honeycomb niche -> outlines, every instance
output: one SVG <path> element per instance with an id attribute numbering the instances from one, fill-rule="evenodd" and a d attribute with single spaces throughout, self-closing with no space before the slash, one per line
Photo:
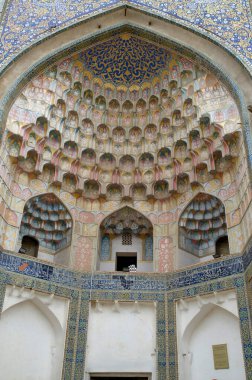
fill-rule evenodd
<path id="1" fill-rule="evenodd" d="M 179 225 L 179 244 L 180 248 L 196 256 L 201 257 L 212 255 L 218 257 L 221 255 L 228 255 L 229 251 L 226 221 L 225 211 L 223 203 L 215 197 L 208 194 L 199 193 L 189 204 L 183 212 L 180 218 Z"/>
<path id="2" fill-rule="evenodd" d="M 25 205 L 20 228 L 19 239 L 21 246 L 20 252 L 33 256 L 35 241 L 38 243 L 38 257 L 43 259 L 44 258 L 58 262 L 58 257 L 62 256 L 62 259 L 67 260 L 69 246 L 70 246 L 72 234 L 72 217 L 62 202 L 52 193 L 32 197 Z"/>

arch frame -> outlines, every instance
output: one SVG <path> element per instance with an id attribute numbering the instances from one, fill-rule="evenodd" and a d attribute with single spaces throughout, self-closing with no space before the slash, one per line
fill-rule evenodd
<path id="1" fill-rule="evenodd" d="M 249 73 L 251 64 L 245 56 L 237 56 L 237 51 L 232 47 L 224 42 L 224 40 L 212 32 L 208 32 L 202 28 L 190 22 L 190 21 L 176 15 L 174 16 L 170 13 L 163 10 L 161 11 L 148 5 L 142 4 L 140 5 L 135 2 L 119 1 L 113 5 L 90 13 L 86 17 L 80 16 L 82 18 L 73 22 L 66 21 L 63 27 L 55 25 L 46 30 L 42 33 L 42 37 L 37 37 L 34 43 L 27 42 L 20 52 L 13 54 L 13 60 L 17 59 L 35 44 L 37 45 L 53 36 L 57 35 L 74 27 L 78 26 L 91 20 L 95 20 L 104 15 L 108 15 L 116 11 L 123 11 L 125 18 L 128 12 L 134 11 L 157 20 L 162 20 L 168 23 L 181 27 L 187 31 L 200 36 L 223 48 L 229 54 L 244 66 Z M 10 58 L 6 59 L 7 63 L 2 65 L 3 67 L 0 71 L 0 76 L 11 65 L 12 59 Z M 7 19 L 6 11 L 9 5 L 7 0 L 5 0 L 2 14 L 1 21 Z M 148 22 L 149 26 L 153 23 Z M 251 5 L 249 1 L 250 8 L 251 10 Z"/>
<path id="2" fill-rule="evenodd" d="M 198 193 L 193 194 L 189 201 L 182 207 L 184 208 L 179 209 L 179 213 L 178 218 L 179 221 L 183 213 L 190 204 L 199 194 L 203 194 L 208 195 L 215 198 L 221 203 L 223 204 L 225 211 L 225 215 L 226 213 L 226 208 L 224 202 L 217 196 L 200 190 L 196 192 Z"/>
<path id="3" fill-rule="evenodd" d="M 148 220 L 151 225 L 152 230 L 154 231 L 154 225 L 152 221 L 145 215 L 134 207 L 126 204 L 126 205 L 121 206 L 120 208 L 110 212 L 110 213 L 105 216 L 104 217 L 100 222 L 99 220 L 97 231 L 98 231 L 97 236 L 96 252 L 94 256 L 93 265 L 93 270 L 99 272 L 98 268 L 97 270 L 97 266 L 99 255 L 99 251 L 101 247 L 101 227 L 104 221 L 108 218 L 115 213 L 119 212 L 124 209 L 128 208 L 138 213 Z M 153 261 L 152 259 L 153 266 L 153 270 L 155 273 L 155 244 L 154 233 L 153 235 Z"/>
<path id="4" fill-rule="evenodd" d="M 50 310 L 48 306 L 44 303 L 36 296 L 34 298 L 30 299 L 21 299 L 19 298 L 16 303 L 4 309 L 4 310 L 1 315 L 3 315 L 9 311 L 10 310 L 22 304 L 29 303 L 33 304 L 45 317 L 50 323 L 53 328 L 54 328 L 57 335 L 61 334 L 63 330 L 63 329 L 58 319 L 54 313 Z"/>
<path id="5" fill-rule="evenodd" d="M 80 38 L 76 38 L 59 48 L 57 44 L 57 39 L 62 40 L 64 33 L 71 33 L 70 29 L 60 31 L 37 44 L 33 44 L 32 52 L 29 47 L 29 53 L 23 53 L 20 58 L 4 73 L 2 79 L 4 95 L 0 101 L 0 124 L 2 124 L 0 131 L 0 138 L 3 134 L 9 110 L 16 98 L 16 94 L 20 92 L 27 83 L 40 72 L 52 65 L 61 58 L 66 57 L 74 52 L 110 37 L 114 34 L 126 31 L 131 32 L 166 48 L 171 49 L 180 54 L 184 55 L 214 73 L 227 87 L 237 104 L 239 109 L 243 127 L 242 127 L 246 150 L 247 158 L 250 169 L 252 168 L 252 136 L 249 113 L 247 108 L 252 102 L 252 96 L 249 87 L 251 76 L 240 63 L 236 62 L 222 47 L 218 47 L 214 58 L 222 53 L 225 55 L 218 60 L 224 62 L 214 62 L 210 53 L 212 46 L 208 46 L 211 42 L 203 36 L 192 35 L 197 39 L 196 46 L 192 47 L 188 37 L 183 36 L 179 41 L 174 33 L 180 31 L 182 35 L 185 32 L 182 25 L 176 26 L 177 30 L 173 30 L 173 34 L 168 32 L 174 25 L 168 21 L 156 16 L 151 16 L 158 22 L 164 23 L 168 30 L 162 30 L 159 24 L 156 30 L 143 26 L 143 19 L 146 13 L 142 11 L 131 8 L 129 12 L 133 14 L 132 21 L 123 21 L 115 23 L 115 14 L 123 10 L 120 8 L 109 12 L 105 12 L 104 17 L 108 17 L 110 24 L 101 31 L 100 29 L 90 33 L 87 32 L 89 22 L 94 29 L 94 23 L 99 19 L 100 15 L 85 20 L 76 26 L 72 26 L 73 30 L 80 28 L 85 29 Z M 236 73 L 232 76 L 226 71 L 232 68 L 224 68 L 229 58 L 230 62 L 229 66 L 235 65 Z M 37 51 L 43 44 L 48 44 L 46 54 L 41 59 L 41 53 Z M 24 61 L 28 59 L 27 55 L 32 55 L 31 60 L 32 64 L 27 71 L 27 63 L 22 67 L 25 62 L 21 63 L 20 60 Z M 203 44 L 207 45 L 208 52 L 200 52 L 199 48 L 203 49 Z M 136 25 L 135 14 L 140 15 L 140 22 Z M 10 89 L 6 93 L 5 90 L 9 81 L 11 81 Z M 13 80 L 12 74 L 16 74 L 17 79 Z M 54 48 L 50 47 L 53 43 L 54 38 Z"/>

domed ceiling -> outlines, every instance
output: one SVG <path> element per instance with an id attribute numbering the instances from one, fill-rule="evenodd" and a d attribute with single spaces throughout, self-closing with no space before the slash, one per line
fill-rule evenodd
<path id="1" fill-rule="evenodd" d="M 240 122 L 238 110 L 232 98 L 226 89 L 215 76 L 177 52 L 163 47 L 130 33 L 123 33 L 72 54 L 46 70 L 29 82 L 11 108 L 7 122 L 7 148 L 13 164 L 18 166 L 18 170 L 50 184 L 56 184 L 70 193 L 92 199 L 102 197 L 111 200 L 118 200 L 124 197 L 136 200 L 153 199 L 165 199 L 172 194 L 182 195 L 194 183 L 203 184 L 214 178 L 222 178 L 224 172 L 230 170 L 239 152 L 241 141 L 239 129 Z"/>

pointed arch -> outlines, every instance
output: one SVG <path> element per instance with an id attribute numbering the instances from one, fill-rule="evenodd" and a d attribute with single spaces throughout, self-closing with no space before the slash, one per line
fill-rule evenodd
<path id="1" fill-rule="evenodd" d="M 194 316 L 187 326 L 184 332 L 182 337 L 183 343 L 187 343 L 187 342 L 190 338 L 191 335 L 194 330 L 200 323 L 214 308 L 218 308 L 230 314 L 235 318 L 238 320 L 239 319 L 235 313 L 227 309 L 223 306 L 214 304 L 215 303 L 209 302 L 201 307 L 197 314 Z"/>
<path id="2" fill-rule="evenodd" d="M 99 227 L 100 235 L 98 250 L 99 254 L 98 253 L 97 267 L 101 270 L 122 270 L 130 265 L 135 265 L 139 271 L 153 271 L 153 225 L 151 221 L 140 212 L 129 206 L 125 206 L 111 213 L 102 220 Z"/>
<path id="3" fill-rule="evenodd" d="M 64 346 L 64 336 L 63 331 L 58 320 L 48 307 L 35 297 L 34 299 L 21 301 L 5 310 L 2 314 L 0 322 L 0 335 L 1 343 L 4 347 L 0 360 L 0 370 L 2 375 L 6 378 L 34 378 L 34 374 L 39 373 L 42 380 L 52 379 L 59 380 L 61 371 Z M 16 363 L 13 367 L 13 359 Z M 4 374 L 8 371 L 8 374 Z"/>
<path id="4" fill-rule="evenodd" d="M 17 301 L 14 305 L 11 305 L 4 310 L 1 315 L 8 312 L 8 310 L 9 310 L 16 307 L 22 303 L 29 303 L 29 302 L 35 305 L 40 311 L 48 320 L 51 324 L 55 330 L 57 334 L 61 333 L 62 331 L 62 327 L 59 320 L 56 316 L 49 308 L 46 304 L 42 302 L 39 298 L 35 296 L 34 298 L 26 300 L 21 299 Z"/>
<path id="5" fill-rule="evenodd" d="M 251 101 L 251 95 L 249 81 L 250 81 L 249 74 L 245 71 L 240 63 L 236 62 L 236 58 L 231 58 L 229 54 L 221 47 L 214 45 L 215 49 L 213 49 L 213 43 L 206 39 L 201 35 L 197 36 L 194 32 L 194 38 L 189 38 L 190 30 L 184 31 L 182 25 L 176 26 L 168 20 L 160 18 L 156 20 L 155 16 L 148 14 L 150 18 L 155 17 L 155 22 L 150 30 L 146 31 L 146 25 L 142 26 L 141 19 L 137 26 L 135 17 L 139 12 L 145 14 L 146 12 L 137 10 L 130 6 L 131 10 L 127 19 L 130 25 L 130 18 L 133 21 L 131 27 L 135 29 L 138 33 L 145 33 L 145 37 L 149 38 L 157 36 L 159 42 L 165 42 L 168 37 L 175 44 L 177 48 L 186 50 L 185 55 L 199 57 L 200 61 L 207 64 L 210 70 L 217 71 L 220 76 L 236 96 L 236 100 L 240 103 L 240 109 L 243 120 L 242 120 L 248 134 L 249 134 L 249 116 L 245 106 L 246 103 L 243 97 L 243 92 L 246 96 L 248 105 Z M 26 73 L 12 86 L 16 93 L 23 87 L 25 82 L 32 77 L 37 70 L 43 70 L 48 64 L 52 64 L 62 55 L 62 49 L 58 49 L 57 39 L 57 35 L 51 35 L 51 46 L 44 46 L 44 49 L 39 48 L 34 63 L 33 72 Z M 90 28 L 86 28 L 91 19 L 76 25 L 76 31 L 74 27 L 71 34 L 65 30 L 57 33 L 67 34 L 68 43 L 63 46 L 66 53 L 75 46 L 76 50 L 84 43 L 86 44 L 89 38 Z M 122 18 L 124 14 L 124 8 L 118 8 L 110 11 L 111 15 L 114 12 L 118 13 L 119 18 L 109 16 L 109 14 L 96 16 L 97 20 L 100 16 L 104 18 L 108 17 L 109 33 L 113 30 L 113 33 L 124 28 L 130 28 L 126 23 L 125 27 L 125 18 Z M 10 105 L 13 98 L 10 91 L 3 101 L 0 107 L 3 113 L 3 123 L 4 125 L 8 111 L 8 104 Z M 94 33 L 92 38 L 101 40 L 103 33 L 99 30 Z M 172 33 L 167 32 L 167 36 L 163 37 L 164 32 L 170 28 L 172 29 Z M 161 38 L 160 29 L 160 24 L 158 28 L 158 23 L 162 24 L 163 30 Z M 119 25 L 121 17 L 124 22 L 124 26 Z M 230 80 L 230 74 L 235 73 L 233 80 Z M 3 74 L 8 76 L 11 70 L 8 70 Z M 80 32 L 81 27 L 85 29 L 85 32 Z M 232 68 L 227 68 L 229 61 Z M 226 72 L 220 68 L 227 67 Z M 78 39 L 74 32 L 82 39 Z M 247 144 L 247 149 L 250 149 L 249 144 Z M 42 45 L 47 43 L 43 40 Z M 193 47 L 189 49 L 188 46 L 192 46 L 193 43 Z M 237 80 L 240 80 L 237 87 Z M 201 53 L 198 52 L 200 46 Z M 241 91 L 238 89 L 240 84 Z M 178 41 L 179 35 L 179 43 L 173 41 Z M 213 60 L 213 51 L 215 55 Z M 21 62 L 23 57 L 20 56 Z M 13 81 L 10 76 L 9 80 Z M 246 78 L 242 78 L 245 74 Z"/>
<path id="6" fill-rule="evenodd" d="M 228 358 L 231 367 L 226 373 L 223 371 L 223 379 L 228 379 L 232 377 L 245 380 L 244 367 L 239 322 L 239 318 L 232 312 L 224 307 L 211 303 L 202 306 L 200 310 L 188 324 L 181 339 L 179 353 L 179 370 L 182 380 L 186 374 L 187 380 L 201 380 L 205 373 L 212 373 L 212 377 L 217 378 L 218 373 L 214 367 L 214 363 L 212 345 L 227 344 Z"/>

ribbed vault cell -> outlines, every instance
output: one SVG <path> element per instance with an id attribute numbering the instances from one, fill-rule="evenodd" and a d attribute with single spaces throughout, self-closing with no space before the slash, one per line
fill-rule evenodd
<path id="1" fill-rule="evenodd" d="M 179 244 L 182 249 L 198 256 L 202 256 L 211 254 L 215 254 L 215 248 L 216 242 L 220 237 L 227 236 L 227 230 L 224 206 L 220 200 L 213 196 L 203 193 L 199 193 L 189 204 L 181 215 L 179 222 Z"/>
<path id="2" fill-rule="evenodd" d="M 81 50 L 71 56 L 65 57 L 30 81 L 15 101 L 8 116 L 6 144 L 11 164 L 16 166 L 18 171 L 47 182 L 73 194 L 90 199 L 105 198 L 111 200 L 117 200 L 126 197 L 134 200 L 157 199 L 161 201 L 171 196 L 179 196 L 188 191 L 193 183 L 203 185 L 212 180 L 219 181 L 227 173 L 235 169 L 235 162 L 242 144 L 239 113 L 236 104 L 225 87 L 214 74 L 179 53 L 130 33 L 121 33 L 109 39 Z"/>
<path id="3" fill-rule="evenodd" d="M 40 246 L 45 248 L 53 252 L 55 252 L 67 246 L 71 242 L 72 224 L 72 219 L 70 214 L 66 208 L 58 198 L 53 193 L 49 193 L 34 197 L 27 201 L 24 210 L 20 230 L 20 240 L 24 236 L 30 236 L 38 240 Z"/>

